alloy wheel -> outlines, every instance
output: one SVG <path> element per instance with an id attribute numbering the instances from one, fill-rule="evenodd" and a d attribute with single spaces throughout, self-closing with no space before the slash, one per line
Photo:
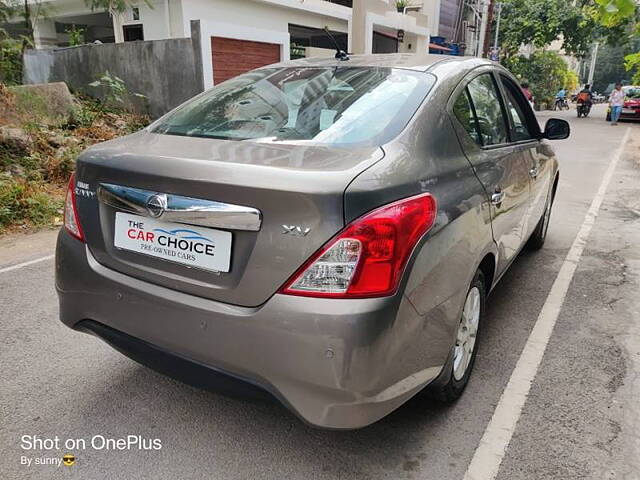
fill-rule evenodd
<path id="1" fill-rule="evenodd" d="M 479 288 L 475 286 L 469 290 L 464 306 L 461 320 L 459 325 L 454 349 L 453 374 L 455 380 L 460 381 L 466 373 L 474 353 L 478 329 L 481 310 L 481 294 Z"/>

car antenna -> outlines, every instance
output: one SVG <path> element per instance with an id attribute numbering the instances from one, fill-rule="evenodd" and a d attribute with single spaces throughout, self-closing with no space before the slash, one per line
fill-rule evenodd
<path id="1" fill-rule="evenodd" d="M 327 26 L 326 26 L 322 29 L 329 38 L 334 45 L 334 46 L 336 50 L 335 59 L 342 61 L 350 60 L 349 59 L 349 57 L 347 53 L 343 50 L 341 50 L 336 40 L 330 32 Z"/>

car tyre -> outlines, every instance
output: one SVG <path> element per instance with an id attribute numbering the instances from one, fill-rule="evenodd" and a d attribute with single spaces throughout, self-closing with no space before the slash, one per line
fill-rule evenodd
<path id="1" fill-rule="evenodd" d="M 546 240 L 554 197 L 553 196 L 551 193 L 548 197 L 544 212 L 527 243 L 527 247 L 531 250 L 538 250 L 542 248 Z"/>
<path id="2" fill-rule="evenodd" d="M 484 318 L 486 294 L 484 273 L 478 268 L 475 274 L 467 293 L 460 318 L 451 357 L 445 368 L 441 377 L 445 374 L 445 382 L 436 382 L 428 387 L 426 393 L 433 399 L 446 403 L 454 402 L 461 396 L 468 382 L 475 360 L 478 348 L 478 342 Z"/>

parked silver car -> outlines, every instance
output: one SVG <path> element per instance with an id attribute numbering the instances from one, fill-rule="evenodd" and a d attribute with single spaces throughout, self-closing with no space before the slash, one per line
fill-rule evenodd
<path id="1" fill-rule="evenodd" d="M 346 59 L 299 60 L 262 68 L 222 83 L 181 106 L 138 133 L 92 147 L 81 155 L 66 198 L 65 227 L 58 236 L 55 275 L 62 321 L 70 327 L 97 335 L 131 358 L 167 374 L 206 388 L 273 395 L 310 425 L 338 429 L 359 428 L 379 420 L 425 388 L 446 402 L 458 398 L 467 384 L 477 350 L 487 296 L 526 243 L 537 249 L 544 243 L 558 178 L 558 164 L 546 139 L 567 138 L 570 129 L 564 120 L 549 120 L 543 133 L 514 77 L 497 64 L 483 60 L 443 56 L 377 55 Z"/>

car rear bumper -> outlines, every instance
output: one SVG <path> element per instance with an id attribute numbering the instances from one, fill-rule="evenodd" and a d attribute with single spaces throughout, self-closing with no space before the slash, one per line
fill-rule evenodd
<path id="1" fill-rule="evenodd" d="M 139 363 L 166 375 L 197 387 L 244 398 L 271 399 L 272 395 L 262 387 L 245 378 L 241 378 L 214 368 L 190 360 L 100 323 L 92 320 L 82 320 L 74 325 L 74 329 L 91 334 L 103 340 L 115 349 Z"/>
<path id="2" fill-rule="evenodd" d="M 445 302 L 423 317 L 419 315 L 404 295 L 376 299 L 338 300 L 275 295 L 260 307 L 240 307 L 182 293 L 127 276 L 99 264 L 85 245 L 63 231 L 59 234 L 56 256 L 56 285 L 59 297 L 61 319 L 67 326 L 97 335 L 133 359 L 169 375 L 201 387 L 225 391 L 241 389 L 241 393 L 260 396 L 264 390 L 274 396 L 305 421 L 315 426 L 339 429 L 359 428 L 375 422 L 395 409 L 436 378 L 443 371 L 453 340 L 450 329 L 444 328 L 458 312 L 454 302 Z"/>

